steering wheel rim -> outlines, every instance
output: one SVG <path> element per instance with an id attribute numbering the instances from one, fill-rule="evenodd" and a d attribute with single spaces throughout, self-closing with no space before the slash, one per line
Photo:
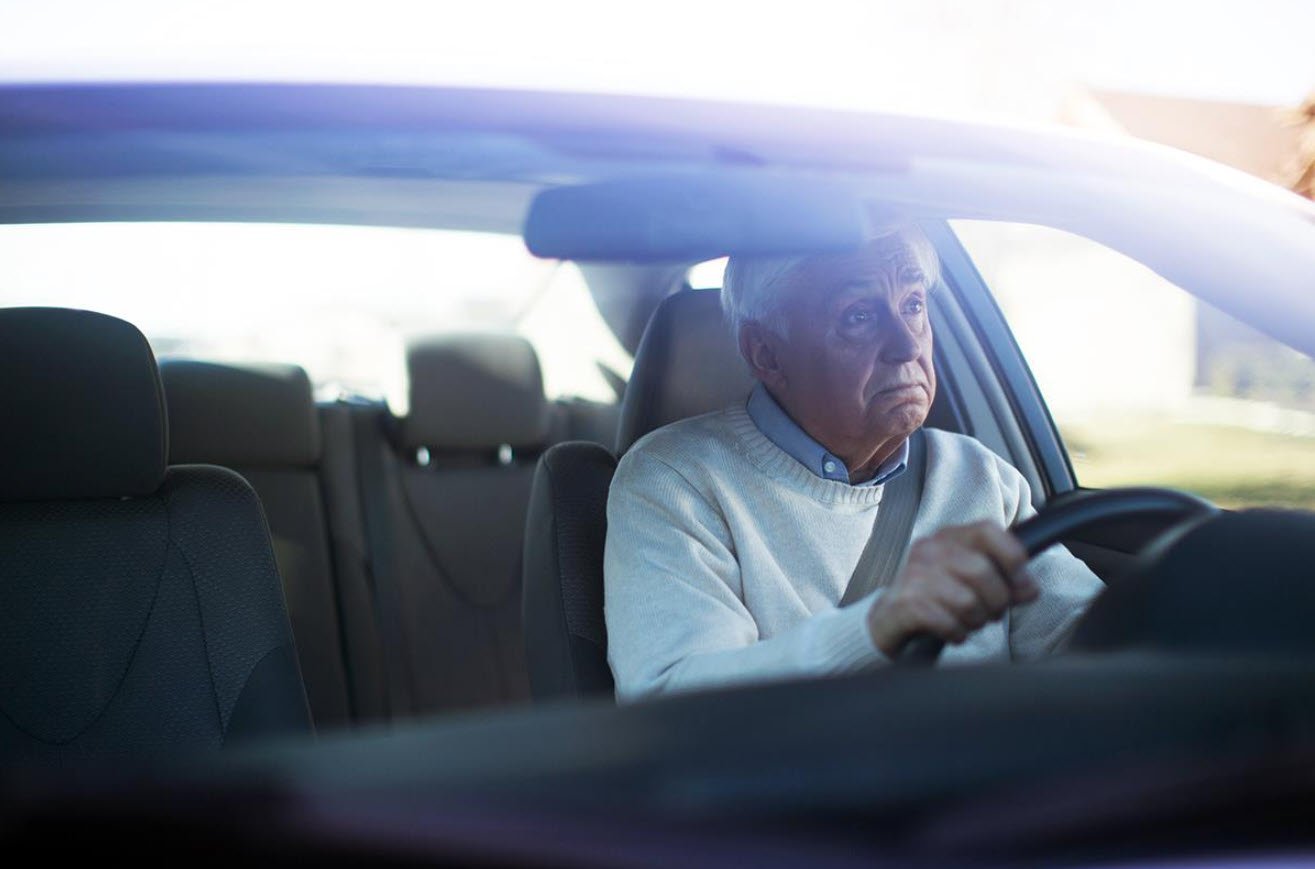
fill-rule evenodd
<path id="1" fill-rule="evenodd" d="M 1157 536 L 1157 540 L 1219 512 L 1218 508 L 1198 496 L 1172 489 L 1152 487 L 1130 487 L 1078 493 L 1040 511 L 1011 529 L 1026 550 L 1030 560 L 1061 540 L 1079 531 L 1109 523 L 1157 516 L 1169 518 L 1172 524 Z M 944 647 L 944 640 L 929 633 L 918 633 L 907 639 L 892 658 L 897 667 L 929 667 L 936 663 Z"/>

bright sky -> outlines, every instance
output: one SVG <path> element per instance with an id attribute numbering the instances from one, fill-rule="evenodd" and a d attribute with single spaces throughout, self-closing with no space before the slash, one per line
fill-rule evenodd
<path id="1" fill-rule="evenodd" d="M 809 0 L 793 4 L 715 0 L 676 0 L 639 4 L 606 0 L 435 2 L 431 0 L 227 0 L 221 2 L 174 0 L 0 0 L 0 80 L 91 78 L 327 80 L 450 83 L 683 95 L 957 114 L 988 114 L 1044 119 L 1069 83 L 1194 97 L 1280 104 L 1293 103 L 1315 88 L 1315 3 L 1304 0 L 987 0 Z"/>

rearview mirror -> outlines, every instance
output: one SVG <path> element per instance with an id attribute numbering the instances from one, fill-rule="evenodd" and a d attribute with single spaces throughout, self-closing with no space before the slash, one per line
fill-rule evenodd
<path id="1" fill-rule="evenodd" d="M 533 198 L 523 234 L 529 250 L 537 256 L 584 261 L 660 262 L 705 259 L 728 255 L 792 255 L 852 250 L 862 245 L 865 233 L 865 211 L 860 200 L 835 184 L 771 176 L 673 175 L 614 180 L 545 190 Z"/>

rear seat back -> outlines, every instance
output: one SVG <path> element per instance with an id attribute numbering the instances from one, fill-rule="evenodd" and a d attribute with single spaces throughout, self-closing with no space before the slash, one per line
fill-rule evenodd
<path id="1" fill-rule="evenodd" d="M 537 355 L 529 343 L 513 335 L 434 336 L 409 347 L 410 411 L 397 419 L 380 403 L 341 402 L 315 407 L 305 372 L 291 365 L 229 365 L 177 360 L 161 365 L 174 433 L 170 461 L 220 464 L 244 474 L 261 497 L 270 525 L 313 714 L 321 727 L 356 721 L 395 719 L 526 701 L 530 698 L 521 624 L 521 551 L 535 464 L 544 448 L 591 425 L 610 443 L 612 418 L 546 402 Z"/>
<path id="2" fill-rule="evenodd" d="M 306 372 L 293 365 L 226 365 L 186 360 L 166 360 L 160 365 L 166 396 L 170 429 L 169 464 L 207 464 L 225 466 L 242 474 L 257 492 L 267 517 L 312 715 L 319 728 L 346 725 L 353 713 L 345 661 L 337 595 L 319 468 L 323 454 L 319 420 Z"/>
<path id="3" fill-rule="evenodd" d="M 394 421 L 385 444 L 388 458 L 386 480 L 392 550 L 390 558 L 398 592 L 411 681 L 413 712 L 420 714 L 524 701 L 529 697 L 521 622 L 521 546 L 535 460 L 551 439 L 551 424 L 537 356 L 528 341 L 513 335 L 462 335 L 433 337 L 411 345 L 408 354 L 410 408 L 407 417 Z"/>
<path id="4" fill-rule="evenodd" d="M 370 432 L 377 432 L 385 410 L 381 404 L 359 405 L 340 402 L 319 406 L 324 448 L 321 476 L 325 493 L 343 640 L 355 716 L 358 721 L 382 720 L 406 713 L 407 707 L 389 701 L 397 692 L 389 682 L 400 684 L 402 673 L 392 674 L 387 666 L 376 603 L 378 587 L 373 578 L 374 566 L 368 540 L 356 430 L 358 422 L 365 422 Z M 377 444 L 377 434 L 368 439 Z"/>

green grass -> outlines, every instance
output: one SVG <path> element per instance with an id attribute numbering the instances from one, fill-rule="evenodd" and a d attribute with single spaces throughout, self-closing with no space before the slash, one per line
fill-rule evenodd
<path id="1" fill-rule="evenodd" d="M 1241 428 L 1177 423 L 1150 419 L 1129 421 L 1121 418 L 1116 425 L 1065 426 L 1062 433 L 1081 485 L 1099 488 L 1124 485 L 1162 485 L 1196 493 L 1224 507 L 1275 506 L 1315 510 L 1315 439 L 1257 432 Z"/>

